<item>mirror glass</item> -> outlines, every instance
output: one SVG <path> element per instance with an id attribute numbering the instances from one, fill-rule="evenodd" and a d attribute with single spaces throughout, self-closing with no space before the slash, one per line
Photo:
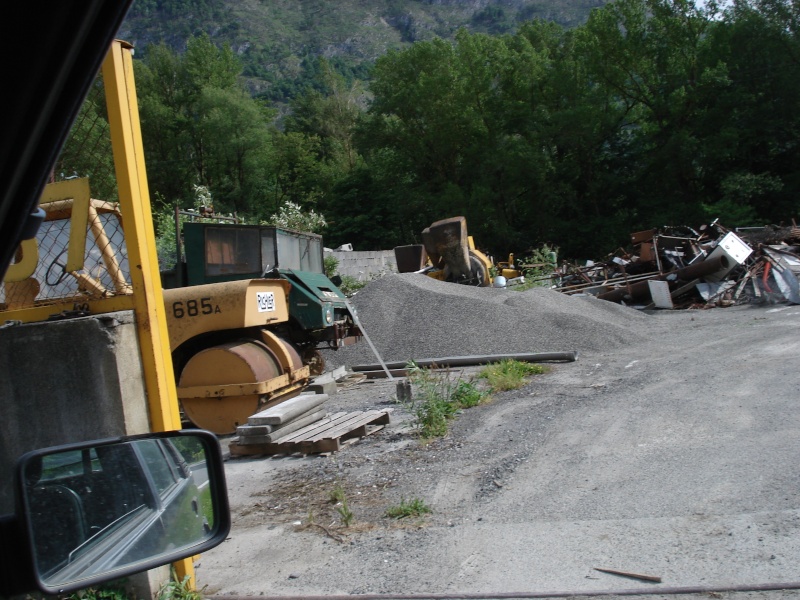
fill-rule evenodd
<path id="1" fill-rule="evenodd" d="M 24 512 L 32 537 L 32 545 L 40 581 L 54 588 L 193 547 L 211 537 L 215 529 L 215 514 L 207 465 L 208 449 L 201 436 L 177 435 L 125 441 L 32 456 L 22 465 Z"/>

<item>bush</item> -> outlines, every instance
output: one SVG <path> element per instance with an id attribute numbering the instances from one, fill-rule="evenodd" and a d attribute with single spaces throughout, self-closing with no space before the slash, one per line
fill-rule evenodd
<path id="1" fill-rule="evenodd" d="M 337 273 L 338 267 L 339 265 L 339 261 L 333 254 L 329 254 L 324 257 L 323 262 L 323 267 L 325 275 L 329 278 L 334 277 Z"/>
<path id="2" fill-rule="evenodd" d="M 342 282 L 338 287 L 345 295 L 349 297 L 365 287 L 368 282 L 362 282 L 351 276 L 345 275 L 341 276 Z"/>

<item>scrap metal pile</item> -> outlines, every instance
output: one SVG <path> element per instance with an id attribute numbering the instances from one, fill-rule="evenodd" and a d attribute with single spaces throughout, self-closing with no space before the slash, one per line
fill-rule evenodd
<path id="1" fill-rule="evenodd" d="M 800 228 L 793 222 L 791 227 L 742 228 L 730 230 L 715 222 L 695 230 L 689 227 L 654 229 L 631 234 L 631 250 L 621 249 L 607 261 L 579 266 L 563 264 L 554 275 L 555 289 L 567 294 L 590 294 L 599 298 L 628 305 L 667 308 L 702 308 L 750 303 L 800 303 Z"/>

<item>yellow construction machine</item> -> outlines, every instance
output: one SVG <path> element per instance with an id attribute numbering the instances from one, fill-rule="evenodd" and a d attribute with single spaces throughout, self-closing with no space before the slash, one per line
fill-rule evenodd
<path id="1" fill-rule="evenodd" d="M 506 280 L 521 277 L 521 272 L 514 265 L 513 253 L 507 262 L 499 262 L 495 265 L 492 258 L 477 249 L 472 236 L 468 235 L 466 220 L 462 215 L 437 221 L 422 231 L 423 244 L 395 247 L 395 255 L 399 272 L 420 272 L 438 280 L 482 287 L 489 286 L 499 282 L 499 276 Z"/>
<path id="2" fill-rule="evenodd" d="M 293 286 L 303 286 L 302 279 L 291 283 L 283 278 L 252 277 L 163 290 L 178 395 L 185 416 L 195 425 L 218 434 L 230 434 L 256 412 L 298 394 L 309 383 L 310 368 L 301 357 L 314 358 L 313 345 L 323 342 L 335 347 L 357 340 L 361 335 L 342 293 L 334 285 L 304 286 L 301 317 L 292 314 L 290 296 Z M 128 260 L 120 213 L 116 204 L 90 198 L 88 180 L 72 180 L 48 185 L 40 204 L 46 215 L 36 239 L 21 247 L 0 291 L 0 310 L 6 310 L 6 319 L 35 316 L 31 320 L 91 315 L 97 302 L 131 295 Z M 263 252 L 261 237 L 255 236 L 255 245 L 231 247 L 232 266 L 242 266 L 239 257 Z M 66 303 L 74 309 L 53 315 L 53 306 L 63 307 Z M 291 247 L 289 233 L 282 232 L 283 247 Z M 320 239 L 318 263 L 322 265 L 322 247 Z M 308 326 L 314 316 L 321 324 Z M 260 274 L 264 268 L 259 258 L 257 268 Z M 324 276 L 312 272 L 308 278 Z M 128 306 L 121 300 L 119 310 Z"/>

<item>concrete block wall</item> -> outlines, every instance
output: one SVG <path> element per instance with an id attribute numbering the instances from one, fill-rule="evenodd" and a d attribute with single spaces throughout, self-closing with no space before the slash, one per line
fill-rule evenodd
<path id="1" fill-rule="evenodd" d="M 18 458 L 27 451 L 61 444 L 128 435 L 142 434 L 150 431 L 148 407 L 136 327 L 133 311 L 126 311 L 67 320 L 0 327 L 0 401 L 3 410 L 0 440 L 0 514 L 14 513 L 13 473 Z M 127 584 L 136 598 L 153 597 L 160 585 L 170 578 L 169 566 L 130 576 Z"/>
<path id="2" fill-rule="evenodd" d="M 333 255 L 339 262 L 337 270 L 339 275 L 352 277 L 359 281 L 368 281 L 386 274 L 398 272 L 393 250 L 375 251 L 342 251 L 325 249 L 325 256 Z"/>
<path id="3" fill-rule="evenodd" d="M 16 325 L 0 328 L 0 396 L 3 408 L 3 431 L 0 437 L 0 512 L 7 513 L 14 511 L 11 481 L 14 466 L 19 456 L 30 450 L 67 443 L 149 432 L 149 420 L 143 374 L 133 313 L 126 311 L 97 316 L 49 322 Z"/>

